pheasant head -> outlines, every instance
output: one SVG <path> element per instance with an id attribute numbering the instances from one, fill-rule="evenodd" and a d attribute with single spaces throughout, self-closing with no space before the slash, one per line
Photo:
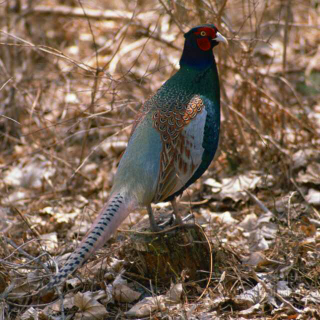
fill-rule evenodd
<path id="1" fill-rule="evenodd" d="M 185 39 L 185 43 L 183 53 L 180 62 L 181 67 L 186 66 L 202 69 L 209 67 L 214 62 L 214 58 L 213 54 L 212 49 L 221 42 L 228 44 L 227 39 L 221 35 L 217 28 L 212 24 L 204 24 L 193 28 L 184 35 Z"/>

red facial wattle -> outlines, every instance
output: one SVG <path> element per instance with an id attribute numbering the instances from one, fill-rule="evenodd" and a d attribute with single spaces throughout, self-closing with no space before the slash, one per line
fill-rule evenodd
<path id="1" fill-rule="evenodd" d="M 211 48 L 211 44 L 208 38 L 200 38 L 198 39 L 197 40 L 197 44 L 201 50 L 206 51 L 210 50 Z"/>

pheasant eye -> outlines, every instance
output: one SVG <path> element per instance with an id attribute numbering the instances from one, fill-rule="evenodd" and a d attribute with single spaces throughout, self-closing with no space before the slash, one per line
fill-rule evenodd
<path id="1" fill-rule="evenodd" d="M 202 36 L 206 36 L 207 35 L 205 31 L 201 31 L 200 34 Z"/>

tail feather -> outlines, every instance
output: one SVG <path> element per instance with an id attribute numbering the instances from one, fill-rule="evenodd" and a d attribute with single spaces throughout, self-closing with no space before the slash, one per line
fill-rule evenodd
<path id="1" fill-rule="evenodd" d="M 116 230 L 123 221 L 135 207 L 135 201 L 127 197 L 120 192 L 112 195 L 109 200 L 102 209 L 92 226 L 87 235 L 82 241 L 77 249 L 71 255 L 58 274 L 54 275 L 53 277 L 46 287 L 48 290 L 64 282 L 67 278 L 71 274 L 84 264 L 84 262 L 106 242 Z"/>

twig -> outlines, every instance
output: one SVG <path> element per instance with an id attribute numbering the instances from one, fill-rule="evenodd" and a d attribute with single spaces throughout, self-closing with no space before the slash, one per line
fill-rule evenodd
<path id="1" fill-rule="evenodd" d="M 0 117 L 2 117 L 9 120 L 14 122 L 15 123 L 21 126 L 21 123 L 20 123 L 14 119 L 9 117 L 2 114 L 0 114 Z M 1 87 L 0 90 L 1 92 Z"/>
<path id="2" fill-rule="evenodd" d="M 312 25 L 296 23 L 290 23 L 286 21 L 285 22 L 279 21 L 270 21 L 261 25 L 261 27 L 266 27 L 264 26 L 272 25 L 287 26 L 287 25 L 291 27 L 303 28 L 307 28 L 316 29 L 320 30 L 320 25 Z"/>
<path id="3" fill-rule="evenodd" d="M 248 142 L 248 139 L 246 139 L 244 133 L 243 128 L 240 122 L 238 114 L 233 112 L 232 115 L 232 116 L 234 120 L 244 146 L 249 160 L 251 166 L 253 165 L 253 161 L 250 149 Z M 242 86 L 240 90 L 236 90 L 238 91 L 242 91 L 241 90 L 246 93 L 241 95 L 239 99 L 237 99 L 237 95 L 235 95 L 237 100 L 235 104 L 237 105 L 241 105 L 246 95 L 247 90 L 243 87 L 248 87 L 246 86 Z"/>
<path id="4" fill-rule="evenodd" d="M 282 148 L 279 144 L 274 141 L 274 139 L 269 136 L 263 135 L 260 132 L 253 124 L 249 122 L 247 118 L 241 113 L 230 105 L 226 103 L 224 103 L 227 107 L 238 115 L 254 132 L 259 136 L 263 143 L 267 145 L 267 144 L 266 140 L 270 141 L 279 151 L 287 156 L 290 156 L 290 153 L 286 150 Z"/>
<path id="5" fill-rule="evenodd" d="M 81 2 L 82 1 L 78 1 L 84 14 L 87 19 L 88 24 L 92 38 L 94 47 L 96 63 L 96 72 L 95 72 L 93 88 L 91 92 L 91 102 L 89 108 L 90 113 L 93 114 L 95 113 L 94 110 L 96 98 L 96 95 L 99 88 L 99 76 L 100 72 L 98 56 L 97 47 L 94 34 L 92 28 L 90 21 L 90 19 L 87 14 Z M 83 159 L 85 150 L 87 143 L 90 128 L 91 128 L 92 123 L 93 119 L 92 118 L 88 118 L 87 129 L 86 133 L 82 141 L 81 153 L 80 155 L 79 164 L 81 164 Z"/>
<path id="6" fill-rule="evenodd" d="M 0 90 L 0 91 L 4 89 L 7 84 L 13 80 L 13 78 L 11 77 L 2 84 L 4 85 L 1 85 Z M 14 121 L 16 120 L 11 119 Z"/>
<path id="7" fill-rule="evenodd" d="M 1 33 L 21 42 L 27 47 L 33 48 L 60 58 L 62 58 L 72 63 L 85 71 L 90 72 L 95 71 L 95 69 L 90 66 L 69 57 L 60 51 L 54 48 L 48 46 L 40 45 L 36 45 L 11 33 L 8 33 L 2 30 L 0 30 L 0 34 Z M 6 43 L 0 42 L 0 45 L 20 47 L 24 45 L 13 43 Z"/>
<path id="8" fill-rule="evenodd" d="M 14 288 L 16 284 L 17 279 L 13 278 L 11 283 L 10 283 L 8 287 L 6 287 L 4 291 L 0 294 L 0 299 L 3 300 L 1 299 L 6 299 L 9 294 Z"/>
<path id="9" fill-rule="evenodd" d="M 283 51 L 282 67 L 283 73 L 285 73 L 286 67 L 287 48 L 288 43 L 289 25 L 289 19 L 291 3 L 291 0 L 287 0 L 287 4 L 286 8 L 287 8 L 285 24 L 284 36 L 283 43 L 284 50 Z"/>
<path id="10" fill-rule="evenodd" d="M 30 263 L 34 261 L 38 263 L 45 271 L 49 273 L 50 272 L 46 266 L 41 262 L 40 258 L 45 255 L 49 255 L 47 254 L 49 253 L 45 252 L 38 257 L 34 257 L 22 249 L 21 246 L 16 245 L 12 240 L 4 236 L 3 237 L 5 240 L 7 242 L 20 253 L 26 257 L 32 261 L 30 261 L 24 264 L 20 265 L 20 267 L 23 267 Z"/>
<path id="11" fill-rule="evenodd" d="M 247 190 L 244 191 L 249 195 L 252 200 L 256 202 L 256 203 L 265 213 L 273 215 L 273 214 L 259 199 L 253 194 L 249 191 Z"/>
<path id="12" fill-rule="evenodd" d="M 155 33 L 150 34 L 149 29 L 139 32 L 139 34 L 164 44 L 167 46 L 176 50 L 179 51 L 181 50 L 181 48 L 175 45 L 174 42 L 175 41 L 170 42 L 162 37 L 161 34 L 153 34 Z"/>
<path id="13" fill-rule="evenodd" d="M 203 199 L 205 200 L 197 201 L 179 201 L 179 204 L 186 205 L 200 205 L 208 203 L 211 200 L 207 199 Z"/>
<path id="14" fill-rule="evenodd" d="M 224 10 L 226 6 L 228 0 L 224 0 L 220 7 L 218 12 L 217 15 L 217 19 L 219 23 L 220 25 L 221 23 L 221 18 Z"/>
<path id="15" fill-rule="evenodd" d="M 203 230 L 203 229 L 199 224 L 195 223 L 195 224 L 202 232 L 205 237 L 209 248 L 210 260 L 210 270 L 209 277 L 205 290 L 201 293 L 200 297 L 198 297 L 197 301 L 201 300 L 201 299 L 208 290 L 209 286 L 211 282 L 213 270 L 213 264 L 212 249 L 211 244 L 206 234 Z"/>
<path id="16" fill-rule="evenodd" d="M 104 10 L 90 9 L 86 8 L 85 13 L 81 7 L 72 7 L 61 5 L 57 6 L 34 6 L 30 11 L 28 7 L 23 7 L 23 10 L 25 10 L 27 15 L 33 14 L 33 13 L 49 15 L 55 15 L 72 17 L 79 18 L 86 18 L 101 20 L 131 20 L 132 16 L 132 12 L 121 10 Z M 154 12 L 148 12 L 139 13 L 137 18 L 141 21 L 152 20 L 154 16 Z"/>
<path id="17" fill-rule="evenodd" d="M 146 235 L 156 235 L 165 234 L 169 232 L 170 231 L 177 229 L 183 229 L 185 228 L 190 229 L 194 228 L 195 225 L 197 226 L 198 224 L 184 224 L 182 225 L 175 225 L 171 227 L 169 227 L 163 230 L 154 232 L 152 231 L 143 231 L 131 230 L 127 230 L 119 228 L 117 230 L 121 232 L 128 233 Z"/>
<path id="18" fill-rule="evenodd" d="M 170 9 L 168 9 L 166 5 L 163 1 L 164 0 L 159 0 L 160 3 L 163 7 L 168 15 L 170 15 L 170 16 L 175 23 L 183 34 L 184 32 L 184 31 L 180 23 L 176 18 L 174 14 L 172 13 Z"/>
<path id="19" fill-rule="evenodd" d="M 92 149 L 91 151 L 82 162 L 77 168 L 71 176 L 70 179 L 72 179 L 79 171 L 87 161 L 90 157 L 100 146 L 100 145 L 104 143 L 104 141 L 112 137 L 117 135 L 121 132 L 128 128 L 131 125 L 124 127 L 123 129 L 110 136 L 103 140 L 93 148 Z"/>
<path id="20" fill-rule="evenodd" d="M 265 282 L 260 279 L 259 278 L 254 270 L 251 270 L 251 273 L 253 277 L 256 281 L 262 285 L 266 292 L 270 294 L 270 295 L 274 295 L 282 302 L 286 305 L 293 311 L 299 314 L 301 313 L 301 311 L 293 306 L 290 302 L 286 300 L 275 290 L 273 290 L 266 285 Z"/>
<path id="21" fill-rule="evenodd" d="M 281 110 L 283 110 L 285 114 L 286 114 L 295 121 L 303 128 L 309 132 L 314 133 L 312 134 L 318 135 L 315 129 L 311 128 L 310 127 L 308 123 L 305 123 L 301 121 L 298 117 L 294 115 L 281 103 L 272 95 L 267 91 L 267 88 L 261 89 L 257 84 L 250 80 L 244 80 L 242 81 L 246 81 L 249 83 L 257 90 L 262 93 L 269 99 L 273 102 L 274 102 L 277 107 Z"/>
<path id="22" fill-rule="evenodd" d="M 202 24 L 205 23 L 205 17 L 203 7 L 203 1 L 201 0 L 194 0 L 194 4 L 197 11 L 198 15 L 200 19 L 200 23 Z"/>
<path id="23" fill-rule="evenodd" d="M 19 215 L 22 220 L 28 227 L 33 234 L 36 238 L 40 238 L 40 235 L 34 227 L 29 223 L 28 219 L 26 219 L 22 213 L 15 207 L 13 207 L 14 211 Z"/>
<path id="24" fill-rule="evenodd" d="M 291 229 L 291 204 L 292 198 L 297 192 L 295 191 L 293 192 L 291 192 L 291 193 L 288 200 L 288 208 L 287 217 L 288 223 L 287 221 L 289 229 Z"/>

